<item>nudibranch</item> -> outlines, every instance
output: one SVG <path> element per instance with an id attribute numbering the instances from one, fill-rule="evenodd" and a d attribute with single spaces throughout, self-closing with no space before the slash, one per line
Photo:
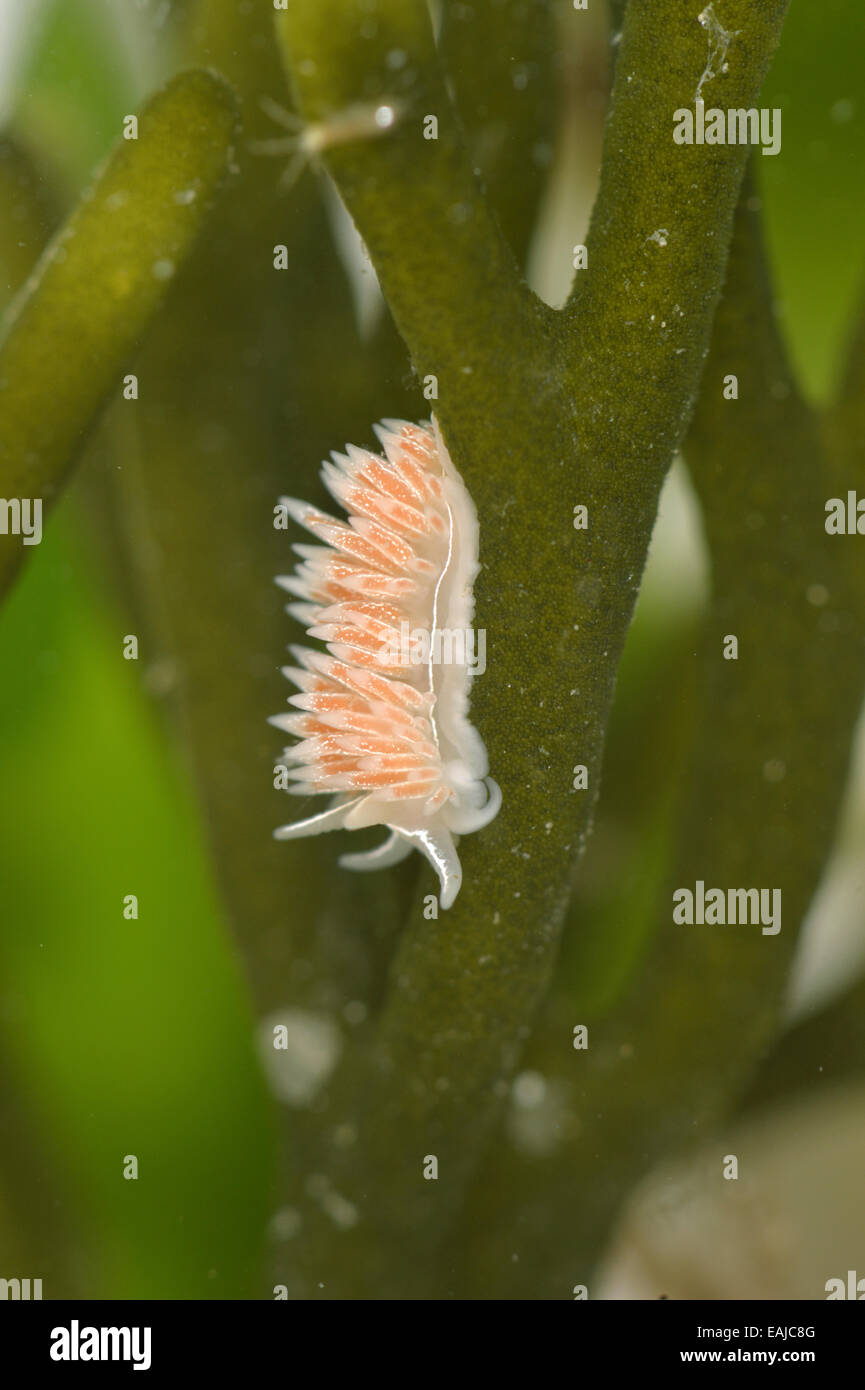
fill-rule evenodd
<path id="1" fill-rule="evenodd" d="M 294 545 L 300 560 L 293 575 L 276 579 L 295 599 L 287 608 L 326 649 L 290 648 L 298 665 L 282 670 L 299 691 L 287 701 L 297 712 L 272 717 L 271 723 L 298 739 L 282 756 L 295 795 L 328 794 L 333 798 L 327 810 L 275 830 L 275 838 L 285 840 L 336 830 L 383 825 L 390 834 L 370 851 L 341 855 L 341 867 L 366 871 L 396 864 L 416 847 L 439 874 L 441 908 L 453 904 L 463 879 L 455 838 L 489 824 L 501 806 L 501 791 L 489 776 L 485 745 L 468 717 L 474 643 L 474 581 L 478 571 L 478 521 L 474 504 L 446 449 L 435 418 L 429 424 L 387 420 L 375 428 L 384 455 L 352 446 L 322 464 L 322 482 L 348 515 L 347 524 L 306 503 L 283 497 L 279 506 L 324 545 Z"/>

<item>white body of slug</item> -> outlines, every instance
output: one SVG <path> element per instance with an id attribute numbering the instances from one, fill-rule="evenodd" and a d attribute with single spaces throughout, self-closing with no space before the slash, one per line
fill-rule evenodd
<path id="1" fill-rule="evenodd" d="M 280 499 L 289 514 L 325 545 L 294 547 L 302 559 L 294 575 L 276 580 L 298 600 L 287 607 L 328 650 L 292 649 L 298 665 L 283 672 L 300 690 L 288 700 L 297 712 L 273 717 L 271 723 L 301 740 L 286 750 L 283 759 L 298 795 L 328 793 L 333 799 L 327 810 L 273 832 L 278 839 L 290 839 L 332 830 L 384 825 L 390 833 L 381 845 L 365 853 L 343 855 L 339 864 L 357 870 L 393 865 L 417 847 L 439 874 L 441 907 L 452 905 L 463 879 L 454 838 L 485 826 L 498 812 L 502 794 L 489 777 L 484 743 L 467 718 L 472 667 L 466 659 L 444 664 L 435 633 L 468 633 L 474 613 L 473 583 L 478 570 L 478 523 L 474 505 L 444 446 L 438 426 L 389 421 L 376 428 L 385 456 L 351 446 L 322 465 L 323 482 L 348 514 L 348 525 L 294 499 Z M 428 634 L 430 641 L 411 644 L 418 661 L 406 652 L 405 633 Z"/>

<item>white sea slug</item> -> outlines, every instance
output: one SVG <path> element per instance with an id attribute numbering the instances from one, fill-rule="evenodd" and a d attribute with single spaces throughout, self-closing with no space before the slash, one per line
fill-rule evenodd
<path id="1" fill-rule="evenodd" d="M 284 510 L 325 545 L 293 547 L 301 558 L 294 575 L 276 581 L 298 599 L 287 608 L 328 651 L 291 648 L 298 665 L 283 672 L 301 691 L 288 699 L 298 712 L 274 717 L 270 722 L 299 739 L 283 756 L 296 795 L 324 793 L 334 798 L 328 810 L 275 830 L 276 839 L 291 839 L 343 828 L 350 830 L 381 824 L 390 832 L 382 844 L 366 852 L 342 855 L 339 864 L 365 871 L 395 864 L 417 847 L 439 874 L 441 908 L 452 905 L 463 879 L 454 838 L 490 823 L 501 805 L 501 792 L 488 773 L 487 755 L 481 737 L 468 720 L 469 689 L 474 670 L 467 654 L 475 642 L 452 639 L 470 633 L 474 607 L 472 586 L 478 570 L 478 524 L 475 508 L 433 421 L 430 425 L 387 420 L 376 429 L 385 457 L 351 446 L 322 465 L 322 481 L 348 514 L 348 525 L 303 502 L 282 498 Z"/>

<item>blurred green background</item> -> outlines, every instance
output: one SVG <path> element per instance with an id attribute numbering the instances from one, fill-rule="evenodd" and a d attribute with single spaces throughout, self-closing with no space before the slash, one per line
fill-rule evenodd
<path id="1" fill-rule="evenodd" d="M 0 616 L 0 903 L 0 1038 L 9 1093 L 0 1170 L 0 1276 L 45 1276 L 45 1296 L 74 1290 L 86 1297 L 238 1298 L 270 1295 L 264 1256 L 274 1144 L 272 1112 L 254 1053 L 252 1013 L 240 964 L 228 935 L 189 778 L 157 707 L 145 641 L 138 662 L 122 660 L 122 636 L 137 629 L 98 537 L 86 468 L 61 503 Z M 826 399 L 860 294 L 865 266 L 865 122 L 861 55 L 865 47 L 865 12 L 841 0 L 811 6 L 794 2 L 762 103 L 783 109 L 783 147 L 778 158 L 758 160 L 779 303 L 796 366 L 810 394 Z M 115 142 L 123 117 L 172 66 L 171 23 L 162 5 L 74 0 L 32 6 L 32 26 L 11 19 L 14 2 L 0 11 L 10 37 L 0 100 L 56 179 L 55 197 L 61 206 L 83 186 L 92 167 Z M 648 659 L 662 632 L 692 616 L 671 606 L 671 587 L 651 578 L 632 633 L 619 690 L 615 738 L 633 738 Z M 19 1122 L 37 1136 L 45 1160 L 39 1211 L 26 1211 L 16 1198 L 15 1135 Z M 652 562 L 654 575 L 687 564 L 694 541 L 678 512 Z M 6 1268 L 34 1251 L 49 1251 L 44 1267 Z M 139 1157 L 139 1180 L 122 1179 L 126 1154 Z M 123 898 L 138 895 L 139 919 L 123 919 Z M 274 665 L 285 634 L 274 632 Z"/>

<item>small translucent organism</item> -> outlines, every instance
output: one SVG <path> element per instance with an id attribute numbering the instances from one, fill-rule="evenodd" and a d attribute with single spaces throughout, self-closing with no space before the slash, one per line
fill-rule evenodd
<path id="1" fill-rule="evenodd" d="M 359 141 L 381 137 L 394 127 L 403 114 L 404 104 L 397 98 L 382 98 L 372 102 L 353 104 L 321 122 L 307 123 L 299 116 L 286 110 L 270 98 L 262 97 L 259 104 L 270 118 L 289 133 L 284 136 L 252 141 L 249 146 L 254 154 L 288 156 L 289 162 L 281 177 L 280 183 L 284 188 L 293 185 L 305 167 L 331 148 Z"/>

